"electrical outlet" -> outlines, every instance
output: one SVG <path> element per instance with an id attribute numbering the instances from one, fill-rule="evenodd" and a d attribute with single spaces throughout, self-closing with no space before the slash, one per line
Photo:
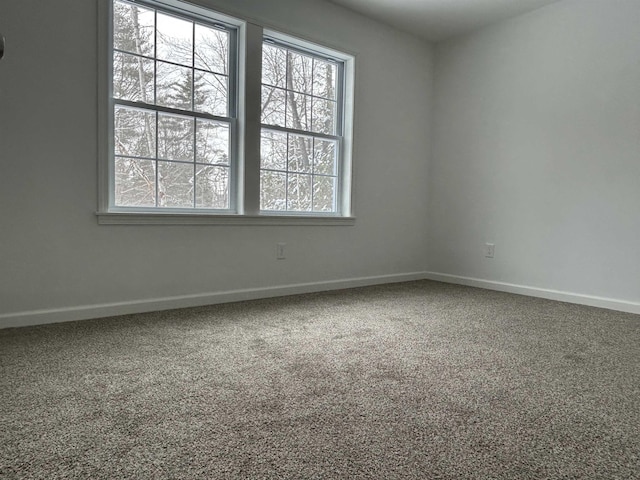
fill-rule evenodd
<path id="1" fill-rule="evenodd" d="M 281 260 L 286 259 L 286 248 L 285 250 L 286 244 L 284 243 L 278 243 L 276 247 L 276 259 Z"/>
<path id="2" fill-rule="evenodd" d="M 484 247 L 484 256 L 487 258 L 494 258 L 495 254 L 495 244 L 487 243 L 486 243 Z"/>

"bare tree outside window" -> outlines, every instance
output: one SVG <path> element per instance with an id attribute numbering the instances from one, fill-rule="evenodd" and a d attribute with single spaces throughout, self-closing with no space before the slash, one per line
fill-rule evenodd
<path id="1" fill-rule="evenodd" d="M 107 135 L 99 139 L 105 146 L 105 164 L 99 169 L 101 188 L 99 212 L 108 221 L 179 223 L 236 223 L 232 216 L 245 217 L 247 222 L 270 222 L 269 216 L 290 216 L 285 222 L 344 223 L 336 217 L 349 217 L 354 60 L 351 55 L 289 36 L 185 0 L 108 0 L 100 9 L 108 39 L 104 49 L 110 83 L 100 102 L 101 121 L 105 121 Z M 256 92 L 260 86 L 261 96 L 240 94 Z M 320 217 L 334 217 L 323 222 Z"/>
<path id="2" fill-rule="evenodd" d="M 168 13 L 118 0 L 113 0 L 113 66 L 114 198 L 114 206 L 222 209 L 230 208 L 230 177 L 229 56 L 230 40 L 228 31 Z"/>
<path id="3" fill-rule="evenodd" d="M 337 211 L 338 167 L 337 158 L 340 140 L 338 129 L 339 110 L 338 103 L 339 68 L 336 62 L 318 56 L 267 41 L 263 45 L 262 76 L 261 202 L 261 209 L 265 211 L 314 212 L 332 213 Z"/>

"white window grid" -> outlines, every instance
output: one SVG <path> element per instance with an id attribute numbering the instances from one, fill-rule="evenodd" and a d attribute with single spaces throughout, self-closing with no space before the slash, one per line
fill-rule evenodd
<path id="1" fill-rule="evenodd" d="M 237 83 L 235 74 L 237 70 L 237 30 L 232 26 L 226 25 L 213 18 L 209 18 L 179 9 L 140 0 L 118 0 L 119 2 L 152 10 L 154 15 L 154 39 L 153 56 L 144 55 L 115 48 L 113 44 L 114 32 L 113 19 L 110 23 L 110 37 L 112 41 L 110 47 L 110 119 L 111 131 L 110 138 L 113 139 L 115 130 L 115 111 L 119 106 L 155 114 L 155 156 L 150 157 L 142 156 L 129 157 L 116 155 L 112 140 L 110 151 L 111 157 L 109 175 L 109 202 L 111 210 L 122 209 L 133 209 L 138 212 L 171 211 L 178 213 L 184 211 L 211 211 L 228 213 L 235 209 L 237 190 L 236 186 L 237 166 L 233 160 L 236 156 Z M 115 158 L 133 158 L 137 160 L 146 160 L 155 162 L 155 169 L 158 173 L 160 162 L 193 165 L 193 188 L 197 189 L 196 175 L 198 167 L 224 167 L 229 169 L 229 204 L 227 209 L 218 209 L 196 208 L 197 196 L 194 190 L 193 207 L 158 207 L 158 175 L 155 176 L 155 192 L 154 207 L 128 207 L 115 205 Z M 135 101 L 116 98 L 112 91 L 114 55 L 118 53 L 153 61 L 153 102 Z M 158 12 L 191 22 L 193 39 L 191 56 L 192 62 L 191 66 L 158 58 L 157 20 Z M 159 154 L 159 117 L 161 113 L 193 119 L 193 147 L 194 161 L 162 159 Z M 158 63 L 191 69 L 191 110 L 169 107 L 157 104 L 158 77 L 157 72 Z M 195 32 L 197 25 L 223 30 L 228 33 L 229 43 L 228 60 L 228 73 L 212 71 L 196 67 L 195 62 L 196 37 Z M 208 163 L 198 162 L 196 156 L 197 129 L 198 119 L 222 123 L 228 125 L 229 137 L 229 156 L 228 163 Z M 195 100 L 196 90 L 194 84 L 197 72 L 212 73 L 227 78 L 227 115 L 216 115 L 195 110 Z M 117 0 L 111 0 L 111 9 Z"/>
<path id="2" fill-rule="evenodd" d="M 343 167 L 342 155 L 343 143 L 344 113 L 344 79 L 345 70 L 343 61 L 328 57 L 312 50 L 303 49 L 291 44 L 265 36 L 262 44 L 280 48 L 335 65 L 337 74 L 335 98 L 331 99 L 289 88 L 265 83 L 261 83 L 262 88 L 266 87 L 276 89 L 285 93 L 285 102 L 289 102 L 288 92 L 307 96 L 314 100 L 332 101 L 335 105 L 335 122 L 333 127 L 334 133 L 329 134 L 287 127 L 289 111 L 285 103 L 284 116 L 285 126 L 266 123 L 261 123 L 261 131 L 281 132 L 287 135 L 287 145 L 289 145 L 290 134 L 311 139 L 314 145 L 316 140 L 329 140 L 335 142 L 335 150 L 334 154 L 335 164 L 334 174 L 315 173 L 313 163 L 311 172 L 301 172 L 289 169 L 289 148 L 287 148 L 286 160 L 284 169 L 259 167 L 261 172 L 272 172 L 286 175 L 286 186 L 290 175 L 308 175 L 312 177 L 322 177 L 333 178 L 335 194 L 331 211 L 313 211 L 314 199 L 313 187 L 311 193 L 311 201 L 312 211 L 290 210 L 260 210 L 265 213 L 289 214 L 298 214 L 302 212 L 306 214 L 339 214 L 339 208 L 343 192 L 340 183 Z M 285 205 L 289 205 L 289 188 L 285 189 Z M 311 108 L 309 125 L 313 126 L 313 108 Z M 285 68 L 290 69 L 290 63 L 288 59 Z"/>

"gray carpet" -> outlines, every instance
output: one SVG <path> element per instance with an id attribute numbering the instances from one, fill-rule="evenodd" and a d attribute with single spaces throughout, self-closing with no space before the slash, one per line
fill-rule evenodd
<path id="1" fill-rule="evenodd" d="M 470 288 L 423 281 L 319 294 L 0 331 L 0 479 L 197 479 L 249 478 L 254 479 L 640 479 L 640 316 Z"/>

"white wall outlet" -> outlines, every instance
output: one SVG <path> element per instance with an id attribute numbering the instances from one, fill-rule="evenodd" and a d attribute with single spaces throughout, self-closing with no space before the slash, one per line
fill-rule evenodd
<path id="1" fill-rule="evenodd" d="M 286 243 L 278 243 L 276 247 L 276 257 L 279 261 L 280 260 L 286 259 Z"/>
<path id="2" fill-rule="evenodd" d="M 484 247 L 484 256 L 487 258 L 494 258 L 495 254 L 495 244 L 487 243 L 486 243 Z"/>

